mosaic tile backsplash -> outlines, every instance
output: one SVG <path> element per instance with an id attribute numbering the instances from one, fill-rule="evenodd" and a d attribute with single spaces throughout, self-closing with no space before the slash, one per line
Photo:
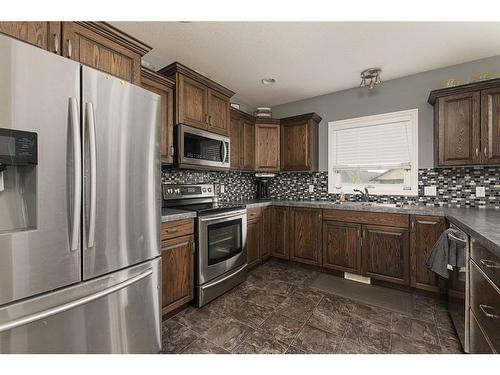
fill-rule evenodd
<path id="1" fill-rule="evenodd" d="M 419 195 L 415 197 L 391 196 L 371 196 L 372 201 L 382 203 L 390 203 L 405 204 L 418 203 L 432 205 L 470 207 L 487 206 L 500 208 L 500 167 L 464 167 L 425 169 L 419 170 Z M 216 184 L 217 186 L 224 185 L 224 192 L 219 194 L 220 201 L 231 201 L 245 199 L 254 199 L 256 195 L 256 180 L 252 172 L 228 172 L 194 171 L 174 169 L 163 171 L 163 180 L 167 183 L 200 183 L 207 182 Z M 321 200 L 338 201 L 338 194 L 328 194 L 328 172 L 281 172 L 270 182 L 270 193 L 272 199 L 288 200 Z M 437 196 L 424 196 L 424 186 L 437 186 Z M 483 199 L 475 196 L 475 186 L 485 187 L 486 195 Z M 345 199 L 353 201 L 360 200 L 358 195 L 347 195 Z M 309 194 L 309 188 L 310 184 L 314 185 L 314 192 Z"/>

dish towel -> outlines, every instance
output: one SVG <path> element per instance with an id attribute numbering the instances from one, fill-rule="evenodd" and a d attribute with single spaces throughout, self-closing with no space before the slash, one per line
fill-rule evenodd
<path id="1" fill-rule="evenodd" d="M 448 270 L 453 270 L 454 268 L 458 268 L 460 272 L 465 272 L 465 256 L 468 244 L 467 236 L 456 230 L 451 228 L 449 228 L 443 232 L 435 244 L 426 262 L 426 264 L 429 269 L 445 279 L 449 279 L 449 274 Z"/>

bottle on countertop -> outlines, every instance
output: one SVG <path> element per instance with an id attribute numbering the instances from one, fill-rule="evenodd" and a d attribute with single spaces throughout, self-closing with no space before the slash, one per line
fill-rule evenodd
<path id="1" fill-rule="evenodd" d="M 345 195 L 343 191 L 341 191 L 340 194 L 340 199 L 339 197 L 340 204 L 343 204 L 346 200 Z"/>

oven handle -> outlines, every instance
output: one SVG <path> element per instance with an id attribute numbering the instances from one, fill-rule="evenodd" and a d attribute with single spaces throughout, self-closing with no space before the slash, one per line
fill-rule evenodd
<path id="1" fill-rule="evenodd" d="M 216 215 L 212 215 L 204 217 L 199 217 L 199 220 L 202 222 L 211 221 L 224 218 L 228 218 L 240 216 L 243 214 L 246 214 L 246 209 L 244 210 L 233 211 L 229 213 L 227 213 Z"/>
<path id="2" fill-rule="evenodd" d="M 227 275 L 221 279 L 208 284 L 205 284 L 204 287 L 212 287 L 221 283 L 241 272 L 247 268 L 248 264 L 245 263 L 245 264 L 234 271 Z"/>
<path id="3" fill-rule="evenodd" d="M 467 240 L 460 238 L 457 237 L 450 233 L 448 233 L 448 238 L 456 242 L 463 243 L 463 244 L 467 244 Z"/>

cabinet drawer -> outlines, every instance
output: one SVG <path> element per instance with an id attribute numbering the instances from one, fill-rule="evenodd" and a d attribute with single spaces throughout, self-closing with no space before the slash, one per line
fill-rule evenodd
<path id="1" fill-rule="evenodd" d="M 471 241 L 471 250 L 470 255 L 471 257 L 479 267 L 488 277 L 496 286 L 500 288 L 500 258 L 492 253 L 487 249 L 472 238 Z"/>
<path id="2" fill-rule="evenodd" d="M 262 208 L 258 207 L 256 208 L 251 208 L 247 209 L 247 221 L 259 219 L 262 213 Z"/>
<path id="3" fill-rule="evenodd" d="M 161 234 L 161 239 L 163 240 L 189 235 L 194 233 L 194 224 L 193 219 L 183 219 L 185 220 L 180 220 L 162 223 Z"/>
<path id="4" fill-rule="evenodd" d="M 404 228 L 408 228 L 409 224 L 409 215 L 402 214 L 384 213 L 368 212 L 344 210 L 326 209 L 323 212 L 323 220 L 329 220 L 374 225 L 380 225 Z"/>
<path id="5" fill-rule="evenodd" d="M 500 351 L 500 292 L 487 278 L 478 267 L 474 261 L 470 261 L 470 302 L 471 308 L 479 324 L 483 329 L 493 348 L 496 352 Z"/>
<path id="6" fill-rule="evenodd" d="M 471 354 L 490 354 L 494 353 L 494 352 L 484 334 L 472 311 L 470 311 L 470 335 L 469 350 Z"/>

